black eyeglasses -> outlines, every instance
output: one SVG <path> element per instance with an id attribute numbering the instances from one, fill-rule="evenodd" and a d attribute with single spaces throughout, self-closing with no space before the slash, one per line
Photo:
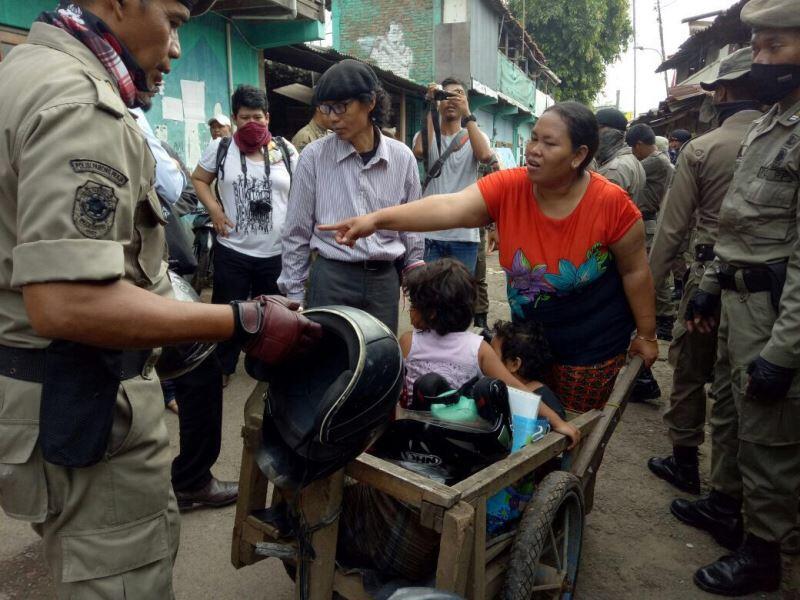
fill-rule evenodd
<path id="1" fill-rule="evenodd" d="M 326 115 L 330 115 L 332 111 L 335 115 L 341 115 L 345 113 L 351 103 L 355 101 L 354 99 L 350 99 L 342 102 L 338 102 L 331 104 L 319 104 L 318 108 L 320 112 Z"/>

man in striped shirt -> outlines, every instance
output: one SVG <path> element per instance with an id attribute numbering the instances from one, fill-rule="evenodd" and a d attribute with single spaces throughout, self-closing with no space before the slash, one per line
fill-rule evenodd
<path id="1" fill-rule="evenodd" d="M 288 297 L 310 307 L 333 304 L 342 304 L 363 309 L 382 321 L 396 333 L 401 272 L 422 263 L 424 244 L 421 234 L 381 231 L 349 248 L 336 244 L 331 233 L 316 230 L 317 224 L 335 222 L 383 208 L 416 200 L 421 192 L 416 160 L 408 146 L 379 133 L 388 112 L 388 96 L 382 88 L 373 70 L 367 64 L 347 59 L 333 66 L 320 79 L 314 93 L 314 102 L 322 113 L 329 115 L 331 128 L 335 134 L 312 142 L 301 154 L 291 192 L 283 236 L 283 265 L 278 284 Z"/>

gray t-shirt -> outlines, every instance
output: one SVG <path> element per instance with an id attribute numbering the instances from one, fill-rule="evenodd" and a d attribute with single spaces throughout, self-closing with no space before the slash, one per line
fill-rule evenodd
<path id="1" fill-rule="evenodd" d="M 423 196 L 452 193 L 460 191 L 476 182 L 477 180 L 479 162 L 474 155 L 469 139 L 458 151 L 452 153 L 443 164 L 440 176 L 432 180 L 425 191 Z M 449 230 L 425 233 L 425 238 L 443 241 L 480 242 L 479 228 L 458 228 Z M 438 159 L 440 154 L 434 139 L 430 142 L 429 153 L 429 163 L 432 167 Z M 441 140 L 442 153 L 448 148 L 452 141 L 458 134 L 450 136 L 442 135 Z M 488 140 L 487 136 L 481 132 L 484 137 Z M 420 136 L 419 132 L 415 135 Z"/>

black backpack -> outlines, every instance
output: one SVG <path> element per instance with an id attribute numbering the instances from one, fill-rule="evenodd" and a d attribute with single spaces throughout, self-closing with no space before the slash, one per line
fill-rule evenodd
<path id="1" fill-rule="evenodd" d="M 224 179 L 224 165 L 233 137 L 223 137 L 220 141 L 216 156 L 216 168 L 217 178 L 215 182 L 215 186 L 217 198 L 220 199 L 219 186 L 219 181 Z M 290 154 L 285 139 L 279 135 L 272 138 L 276 143 L 282 155 L 283 161 L 290 178 L 290 187 L 293 176 L 290 159 Z M 270 160 L 267 156 L 265 160 Z"/>

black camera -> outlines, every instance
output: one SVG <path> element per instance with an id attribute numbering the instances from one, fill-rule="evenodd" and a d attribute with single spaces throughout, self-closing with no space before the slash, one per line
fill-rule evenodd
<path id="1" fill-rule="evenodd" d="M 438 89 L 434 91 L 434 100 L 439 101 L 447 100 L 457 95 L 456 93 L 446 91 L 442 89 Z"/>

